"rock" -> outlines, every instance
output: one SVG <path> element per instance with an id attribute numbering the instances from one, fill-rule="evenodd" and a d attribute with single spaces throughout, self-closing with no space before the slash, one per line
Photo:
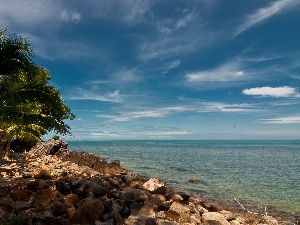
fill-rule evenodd
<path id="1" fill-rule="evenodd" d="M 97 199 L 93 199 L 89 198 L 90 199 L 86 199 L 82 205 L 82 206 L 75 210 L 75 212 L 73 216 L 71 217 L 70 224 L 77 224 L 94 225 L 98 217 L 102 214 L 104 210 L 104 206 L 102 202 L 101 201 Z"/>
<path id="2" fill-rule="evenodd" d="M 31 204 L 31 202 L 29 201 L 18 201 L 14 202 L 12 206 L 14 206 L 12 207 L 18 210 L 22 210 L 22 211 L 26 209 L 30 208 Z"/>
<path id="3" fill-rule="evenodd" d="M 52 178 L 52 177 L 49 171 L 43 170 L 43 169 L 39 171 L 38 170 L 37 174 L 34 175 L 34 178 L 38 179 L 47 180 L 51 180 Z"/>
<path id="4" fill-rule="evenodd" d="M 191 180 L 190 178 L 188 182 L 193 183 L 198 183 L 199 182 L 198 179 L 195 178 L 191 178 Z"/>
<path id="5" fill-rule="evenodd" d="M 170 207 L 169 211 L 172 211 L 180 215 L 183 214 L 188 214 L 190 211 L 190 209 L 186 206 L 178 202 L 173 202 Z"/>
<path id="6" fill-rule="evenodd" d="M 178 223 L 174 222 L 161 219 L 157 218 L 148 218 L 145 224 L 146 225 L 178 225 Z"/>
<path id="7" fill-rule="evenodd" d="M 144 205 L 140 207 L 137 203 L 134 203 L 131 208 L 132 208 L 132 210 L 131 214 L 125 221 L 125 225 L 144 225 L 149 218 L 154 218 L 155 216 L 154 210 L 153 210 L 152 206 L 148 204 L 144 204 Z"/>
<path id="8" fill-rule="evenodd" d="M 33 192 L 29 190 L 14 190 L 10 192 L 10 197 L 15 201 L 31 201 L 34 196 L 34 192 Z"/>
<path id="9" fill-rule="evenodd" d="M 230 225 L 240 225 L 240 222 L 236 220 L 232 220 L 228 223 L 230 223 Z"/>
<path id="10" fill-rule="evenodd" d="M 232 212 L 224 210 L 218 212 L 223 215 L 227 221 L 231 221 L 236 219 L 236 217 Z"/>
<path id="11" fill-rule="evenodd" d="M 34 196 L 32 200 L 32 204 L 35 206 L 37 206 L 50 203 L 57 195 L 57 191 L 53 191 L 49 189 L 44 189 L 37 191 Z"/>
<path id="12" fill-rule="evenodd" d="M 183 197 L 182 199 L 181 195 L 177 194 L 173 194 L 171 198 L 173 201 L 183 201 Z"/>
<path id="13" fill-rule="evenodd" d="M 202 220 L 204 225 L 230 225 L 230 224 L 225 218 L 222 214 L 215 212 L 207 212 L 202 214 Z"/>
<path id="14" fill-rule="evenodd" d="M 143 186 L 144 186 L 146 190 L 154 192 L 152 191 L 154 191 L 158 188 L 164 186 L 165 186 L 165 182 L 162 181 L 156 178 L 151 178 L 151 179 L 144 183 Z"/>
<path id="15" fill-rule="evenodd" d="M 170 207 L 169 211 L 166 212 L 166 216 L 165 219 L 172 221 L 178 222 L 179 224 L 190 223 L 191 221 L 190 214 L 190 209 L 186 206 L 178 202 L 173 202 Z"/>
<path id="16" fill-rule="evenodd" d="M 27 185 L 27 189 L 32 191 L 36 191 L 47 188 L 48 186 L 47 182 L 45 180 L 41 179 L 37 179 L 33 181 L 30 181 Z"/>
<path id="17" fill-rule="evenodd" d="M 90 196 L 99 197 L 104 195 L 108 193 L 109 193 L 109 189 L 104 187 L 96 182 L 92 181 L 89 181 L 84 185 L 82 193 L 85 195 L 83 196 Z"/>
<path id="18" fill-rule="evenodd" d="M 71 192 L 71 190 L 65 182 L 61 180 L 60 180 L 56 182 L 56 187 L 58 191 L 62 194 L 67 195 L 65 194 L 70 194 Z"/>
<path id="19" fill-rule="evenodd" d="M 149 198 L 145 191 L 138 189 L 131 189 L 133 190 L 123 191 L 122 191 L 121 195 L 121 199 L 125 200 L 126 201 L 133 201 L 142 202 L 148 200 Z"/>
<path id="20" fill-rule="evenodd" d="M 62 201 L 66 204 L 69 205 L 74 205 L 78 200 L 78 196 L 76 194 L 70 193 L 72 194 L 69 194 L 63 197 Z"/>
<path id="21" fill-rule="evenodd" d="M 259 223 L 269 225 L 278 225 L 278 222 L 274 217 L 270 216 L 263 216 L 259 221 Z"/>

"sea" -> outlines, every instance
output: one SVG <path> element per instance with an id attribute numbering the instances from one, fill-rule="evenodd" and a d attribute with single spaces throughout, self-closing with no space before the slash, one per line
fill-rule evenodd
<path id="1" fill-rule="evenodd" d="M 116 141 L 68 141 L 69 150 L 90 152 L 96 154 L 110 162 L 117 159 L 121 161 L 121 166 L 126 168 L 130 172 L 150 177 L 155 177 L 165 181 L 177 191 L 184 191 L 204 200 L 234 208 L 244 210 L 243 207 L 255 213 L 296 217 L 300 216 L 300 140 L 271 141 L 255 140 L 196 140 L 128 140 Z M 194 183 L 189 182 L 190 179 L 197 179 Z"/>

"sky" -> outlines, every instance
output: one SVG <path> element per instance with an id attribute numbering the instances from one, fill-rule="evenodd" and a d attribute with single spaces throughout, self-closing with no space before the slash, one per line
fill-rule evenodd
<path id="1" fill-rule="evenodd" d="M 34 61 L 49 70 L 52 78 L 51 84 L 60 90 L 65 101 L 77 118 L 71 121 L 66 121 L 71 127 L 73 136 L 71 140 L 176 139 L 300 139 L 300 0 L 183 0 L 40 0 L 0 0 L 0 27 L 28 38 L 35 52 Z"/>

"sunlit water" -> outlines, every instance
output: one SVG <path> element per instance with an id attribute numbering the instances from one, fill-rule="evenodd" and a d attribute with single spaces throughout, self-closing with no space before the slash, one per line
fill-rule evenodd
<path id="1" fill-rule="evenodd" d="M 291 215 L 295 215 L 300 214 L 300 141 L 96 141 L 69 141 L 69 149 L 77 151 L 85 151 L 94 153 L 110 161 L 117 159 L 121 160 L 121 165 L 131 172 L 141 174 L 150 177 L 156 177 L 165 180 L 170 185 L 179 190 L 191 192 L 204 198 L 210 200 L 220 203 L 232 204 L 237 203 L 232 199 L 235 198 L 245 206 L 257 210 L 263 210 L 266 205 L 269 211 L 284 211 Z M 195 178 L 200 181 L 197 183 L 188 183 L 189 178 Z"/>

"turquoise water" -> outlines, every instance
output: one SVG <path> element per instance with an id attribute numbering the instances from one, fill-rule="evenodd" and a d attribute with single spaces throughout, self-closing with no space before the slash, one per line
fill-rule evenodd
<path id="1" fill-rule="evenodd" d="M 79 151 L 85 151 L 97 154 L 102 157 L 110 161 L 117 159 L 121 160 L 121 165 L 129 171 L 151 177 L 156 177 L 165 180 L 170 185 L 179 190 L 191 192 L 208 200 L 213 200 L 218 203 L 235 204 L 234 197 L 245 206 L 257 211 L 263 210 L 266 205 L 268 211 L 283 211 L 293 215 L 300 214 L 300 141 L 73 141 L 69 141 L 69 149 Z M 199 183 L 188 183 L 189 178 L 195 178 L 199 180 Z"/>

